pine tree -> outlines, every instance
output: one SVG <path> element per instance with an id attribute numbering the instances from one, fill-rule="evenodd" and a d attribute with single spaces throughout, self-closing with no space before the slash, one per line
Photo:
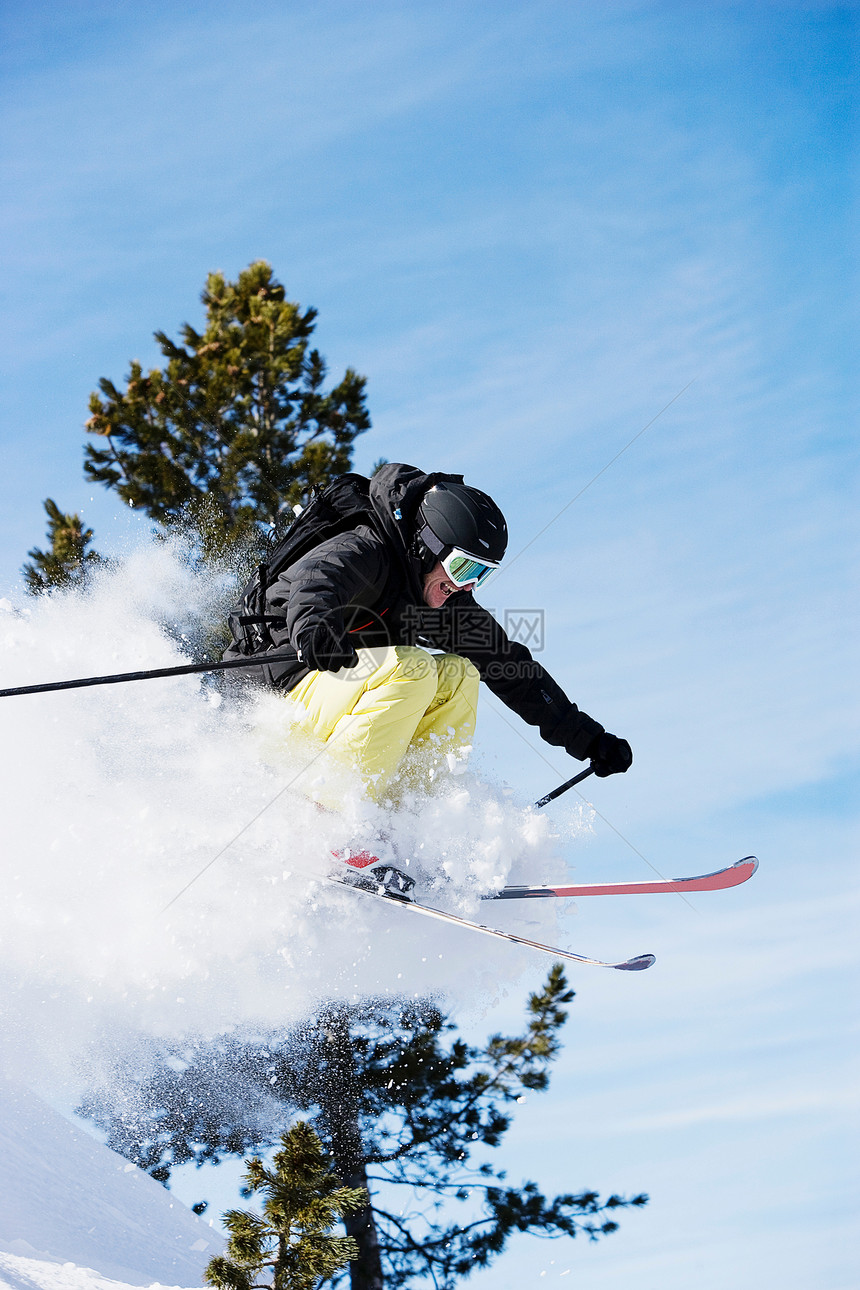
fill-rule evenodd
<path id="1" fill-rule="evenodd" d="M 514 1232 L 598 1238 L 617 1230 L 616 1211 L 626 1206 L 643 1206 L 646 1196 L 601 1198 L 590 1190 L 547 1198 L 533 1181 L 511 1187 L 487 1149 L 499 1148 L 511 1123 L 510 1109 L 528 1093 L 546 1090 L 572 994 L 560 965 L 554 966 L 543 988 L 529 996 L 526 1028 L 517 1036 L 492 1036 L 483 1047 L 465 1043 L 443 1012 L 427 1001 L 368 1000 L 352 1005 L 333 1003 L 296 1031 L 255 1042 L 184 1045 L 180 1063 L 168 1052 L 160 1070 L 135 1088 L 132 1072 L 114 1107 L 94 1097 L 81 1109 L 108 1131 L 108 1144 L 167 1183 L 172 1166 L 192 1160 L 200 1164 L 263 1145 L 295 1109 L 308 1112 L 346 1185 L 369 1192 L 368 1204 L 345 1218 L 346 1231 L 358 1242 L 358 1256 L 349 1266 L 352 1290 L 379 1290 L 410 1285 L 416 1277 L 429 1277 L 437 1290 L 449 1290 L 460 1278 L 496 1259 Z M 400 1189 L 427 1198 L 419 1214 L 391 1201 Z"/>
<path id="2" fill-rule="evenodd" d="M 343 1269 L 359 1250 L 353 1238 L 331 1236 L 331 1228 L 346 1215 L 365 1206 L 367 1196 L 362 1190 L 340 1186 L 318 1136 L 306 1122 L 300 1121 L 281 1137 L 281 1149 L 273 1157 L 273 1168 L 268 1170 L 258 1156 L 249 1160 L 245 1180 L 248 1193 L 260 1193 L 264 1198 L 261 1214 L 231 1209 L 223 1217 L 230 1236 L 226 1258 L 220 1255 L 211 1260 L 204 1275 L 207 1283 L 222 1290 L 249 1290 L 258 1285 L 280 1290 L 311 1290 Z M 265 1275 L 264 1283 L 253 1280 Z"/>
<path id="3" fill-rule="evenodd" d="M 365 380 L 349 367 L 338 384 L 325 394 L 326 365 L 318 350 L 309 348 L 317 311 L 289 301 L 267 262 L 257 260 L 230 283 L 221 273 L 210 273 L 202 297 L 207 321 L 202 333 L 185 323 L 178 344 L 160 330 L 154 334 L 167 363 L 146 373 L 139 362 L 132 362 L 124 391 L 105 378 L 91 397 L 87 430 L 97 441 L 85 446 L 85 477 L 114 489 L 125 502 L 163 524 L 182 518 L 198 529 L 208 550 L 220 552 L 253 534 L 256 525 L 273 523 L 280 512 L 306 500 L 311 489 L 350 469 L 353 439 L 371 425 L 365 401 Z"/>
<path id="4" fill-rule="evenodd" d="M 50 497 L 43 504 L 48 517 L 47 536 L 51 546 L 47 552 L 35 547 L 27 553 L 33 563 L 25 563 L 22 569 L 29 593 L 35 595 L 55 588 L 81 584 L 91 569 L 102 560 L 94 550 L 89 550 L 93 537 L 93 531 L 86 527 L 78 514 L 64 514 Z"/>

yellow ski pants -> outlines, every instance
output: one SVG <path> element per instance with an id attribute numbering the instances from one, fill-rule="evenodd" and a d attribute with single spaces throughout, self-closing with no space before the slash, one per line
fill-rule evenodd
<path id="1" fill-rule="evenodd" d="M 364 777 L 368 795 L 377 801 L 389 786 L 408 749 L 435 746 L 445 752 L 470 742 L 475 729 L 479 682 L 478 670 L 467 659 L 455 654 L 433 655 L 420 647 L 398 645 L 358 651 L 359 661 L 355 668 L 329 672 L 314 671 L 289 692 L 289 699 L 305 710 L 298 720 L 299 728 L 323 740 L 338 761 L 350 763 Z"/>

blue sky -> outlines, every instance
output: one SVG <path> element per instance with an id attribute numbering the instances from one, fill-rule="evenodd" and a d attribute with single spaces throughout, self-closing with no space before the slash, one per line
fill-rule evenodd
<path id="1" fill-rule="evenodd" d="M 855 295 L 857 5 L 822 4 L 554 3 L 269 4 L 6 4 L 0 21 L 4 371 L 1 394 L 0 594 L 12 594 L 27 548 L 44 540 L 43 498 L 84 514 L 102 550 L 121 549 L 139 526 L 112 497 L 83 484 L 81 463 L 88 395 L 102 375 L 121 381 L 130 360 L 158 361 L 151 332 L 199 322 L 205 273 L 268 258 L 293 299 L 320 309 L 316 339 L 336 375 L 348 364 L 367 375 L 373 426 L 356 450 L 359 469 L 382 457 L 457 471 L 494 494 L 509 515 L 513 555 L 554 522 L 486 592 L 493 607 L 546 609 L 546 663 L 578 703 L 634 744 L 635 771 L 588 792 L 603 817 L 575 862 L 580 875 L 646 876 L 641 854 L 670 876 L 715 867 L 755 850 L 763 864 L 751 887 L 696 904 L 606 903 L 571 917 L 570 941 L 585 952 L 659 952 L 650 980 L 579 978 L 570 1038 L 553 1093 L 523 1111 L 511 1167 L 555 1186 L 651 1191 L 654 1203 L 604 1246 L 566 1251 L 523 1243 L 475 1286 L 525 1284 L 537 1257 L 549 1283 L 569 1267 L 590 1287 L 652 1287 L 854 1286 L 845 1202 L 855 1171 L 856 1004 L 857 562 Z M 477 755 L 530 798 L 571 774 L 570 765 L 488 700 Z M 647 432 L 570 507 L 570 500 L 682 390 Z"/>

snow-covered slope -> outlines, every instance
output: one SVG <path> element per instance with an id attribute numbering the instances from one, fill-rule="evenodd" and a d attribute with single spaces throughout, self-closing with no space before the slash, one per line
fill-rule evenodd
<path id="1" fill-rule="evenodd" d="M 0 1290 L 131 1290 L 129 1283 L 106 1278 L 91 1269 L 81 1267 L 69 1262 L 61 1264 L 44 1260 L 38 1260 L 0 1253 Z M 155 1290 L 161 1283 L 146 1282 Z"/>
<path id="2" fill-rule="evenodd" d="M 0 1287 L 21 1290 L 54 1287 L 101 1289 L 104 1277 L 134 1286 L 165 1285 L 200 1286 L 207 1261 L 223 1247 L 220 1237 L 150 1177 L 78 1129 L 27 1090 L 0 1079 Z M 100 1276 L 92 1277 L 84 1269 L 92 1269 Z"/>

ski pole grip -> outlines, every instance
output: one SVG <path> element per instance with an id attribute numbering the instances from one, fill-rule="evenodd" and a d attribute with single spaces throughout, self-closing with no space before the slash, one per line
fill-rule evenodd
<path id="1" fill-rule="evenodd" d="M 561 785 L 534 803 L 534 808 L 539 809 L 558 797 L 582 781 L 594 772 L 593 767 L 589 767 Z"/>

